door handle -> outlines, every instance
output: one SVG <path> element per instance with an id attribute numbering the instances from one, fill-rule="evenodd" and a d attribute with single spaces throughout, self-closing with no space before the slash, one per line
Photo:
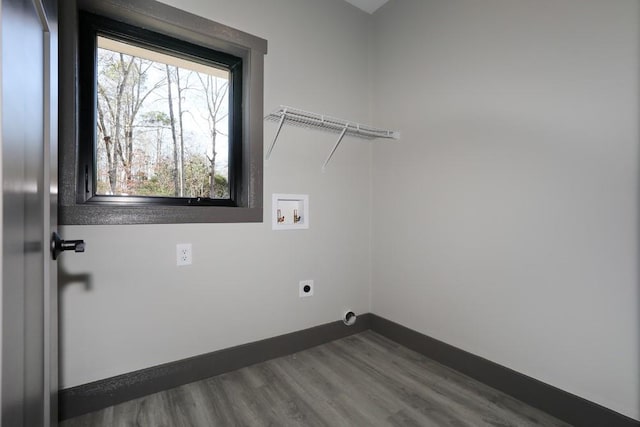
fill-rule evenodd
<path id="1" fill-rule="evenodd" d="M 84 240 L 63 240 L 56 231 L 52 234 L 51 245 L 51 251 L 53 260 L 56 260 L 60 254 L 64 251 L 68 251 L 72 250 L 77 253 L 84 252 L 85 250 L 85 244 Z"/>

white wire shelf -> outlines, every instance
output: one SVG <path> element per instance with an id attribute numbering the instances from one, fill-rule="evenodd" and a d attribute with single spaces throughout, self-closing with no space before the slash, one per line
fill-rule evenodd
<path id="1" fill-rule="evenodd" d="M 339 134 L 339 138 L 329 154 L 323 166 L 323 170 L 325 169 L 343 138 L 347 135 L 371 140 L 380 138 L 385 139 L 400 139 L 400 133 L 396 131 L 382 129 L 321 114 L 306 111 L 286 106 L 280 106 L 279 109 L 265 116 L 265 120 L 278 123 L 278 128 L 274 137 L 266 153 L 266 159 L 269 159 L 284 124 L 300 127 L 322 130 Z"/>

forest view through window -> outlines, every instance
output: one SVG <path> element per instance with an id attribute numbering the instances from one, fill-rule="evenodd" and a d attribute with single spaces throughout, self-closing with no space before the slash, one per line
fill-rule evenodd
<path id="1" fill-rule="evenodd" d="M 133 196 L 219 199 L 230 199 L 230 146 L 229 142 L 230 124 L 230 86 L 231 74 L 229 70 L 142 47 L 98 35 L 96 57 L 96 99 L 95 194 L 103 196 Z"/>

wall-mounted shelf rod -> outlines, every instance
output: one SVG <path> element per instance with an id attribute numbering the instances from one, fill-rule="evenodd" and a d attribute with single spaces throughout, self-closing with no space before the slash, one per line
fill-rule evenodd
<path id="1" fill-rule="evenodd" d="M 277 130 L 267 152 L 266 157 L 268 160 L 274 147 L 281 130 L 285 121 L 287 112 L 285 107 L 281 116 Z"/>
<path id="2" fill-rule="evenodd" d="M 381 129 L 328 116 L 302 110 L 282 105 L 279 109 L 266 116 L 264 120 L 278 122 L 278 127 L 276 133 L 266 153 L 266 159 L 269 159 L 284 124 L 308 128 L 323 130 L 339 134 L 339 138 L 329 154 L 323 166 L 324 170 L 343 139 L 347 135 L 367 139 L 375 139 L 379 138 L 388 139 L 399 139 L 400 133 L 396 131 Z"/>
<path id="3" fill-rule="evenodd" d="M 344 137 L 348 129 L 348 123 L 344 128 L 339 137 L 337 141 L 330 152 L 322 167 L 322 171 L 325 171 L 328 164 L 333 155 Z"/>

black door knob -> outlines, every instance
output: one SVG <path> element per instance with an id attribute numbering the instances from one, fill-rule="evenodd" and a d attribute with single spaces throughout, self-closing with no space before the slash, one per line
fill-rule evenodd
<path id="1" fill-rule="evenodd" d="M 63 240 L 56 231 L 52 234 L 51 245 L 51 251 L 53 260 L 57 259 L 61 252 L 66 251 L 72 250 L 77 253 L 85 251 L 85 244 L 84 240 Z"/>

